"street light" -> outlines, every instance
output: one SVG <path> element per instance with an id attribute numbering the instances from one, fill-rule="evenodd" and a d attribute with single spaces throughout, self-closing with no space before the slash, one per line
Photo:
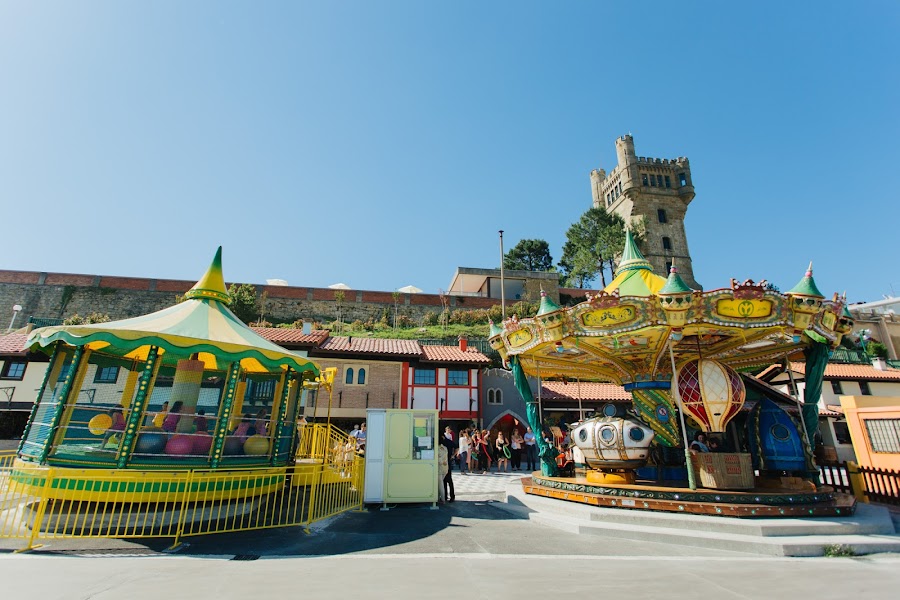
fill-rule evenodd
<path id="1" fill-rule="evenodd" d="M 864 353 L 868 354 L 866 346 L 866 339 L 870 333 L 868 329 L 862 329 L 858 331 L 859 336 L 860 344 Z"/>
<path id="2" fill-rule="evenodd" d="M 22 309 L 21 305 L 17 304 L 13 306 L 13 315 L 8 329 L 7 332 L 10 332 L 12 329 L 15 321 L 18 314 Z"/>

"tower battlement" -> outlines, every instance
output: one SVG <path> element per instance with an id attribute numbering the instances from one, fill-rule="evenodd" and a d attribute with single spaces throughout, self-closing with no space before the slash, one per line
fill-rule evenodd
<path id="1" fill-rule="evenodd" d="M 633 136 L 624 134 L 615 140 L 617 164 L 609 173 L 600 167 L 590 172 L 593 202 L 594 207 L 602 207 L 621 216 L 628 223 L 643 217 L 646 224 L 645 238 L 640 249 L 659 275 L 667 277 L 670 264 L 675 259 L 683 279 L 692 288 L 701 289 L 694 279 L 684 226 L 684 219 L 687 207 L 695 196 L 688 157 L 669 158 L 636 157 Z"/>

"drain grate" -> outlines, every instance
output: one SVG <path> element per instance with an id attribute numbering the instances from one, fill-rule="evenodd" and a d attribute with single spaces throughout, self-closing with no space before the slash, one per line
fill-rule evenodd
<path id="1" fill-rule="evenodd" d="M 253 561 L 259 559 L 261 555 L 251 554 L 239 554 L 234 556 L 231 560 L 238 561 Z"/>

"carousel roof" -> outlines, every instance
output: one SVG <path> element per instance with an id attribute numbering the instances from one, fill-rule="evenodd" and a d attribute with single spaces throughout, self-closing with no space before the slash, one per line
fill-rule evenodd
<path id="1" fill-rule="evenodd" d="M 267 372 L 285 367 L 318 373 L 318 367 L 303 357 L 280 347 L 260 336 L 233 314 L 226 305 L 230 302 L 225 286 L 221 263 L 220 246 L 211 265 L 205 274 L 185 296 L 181 303 L 147 315 L 105 323 L 40 328 L 32 332 L 26 343 L 31 349 L 46 348 L 59 340 L 73 346 L 84 346 L 96 352 L 132 360 L 145 360 L 152 345 L 162 349 L 163 364 L 171 365 L 181 358 L 197 353 L 208 369 L 224 369 L 227 364 L 240 359 L 242 369 L 249 372 Z"/>
<path id="2" fill-rule="evenodd" d="M 615 272 L 613 281 L 602 291 L 609 293 L 616 291 L 621 295 L 632 296 L 649 296 L 658 292 L 667 283 L 665 279 L 653 273 L 651 264 L 647 261 L 638 248 L 630 230 L 625 230 L 626 239 L 622 257 Z"/>
<path id="3" fill-rule="evenodd" d="M 515 316 L 491 327 L 490 344 L 505 359 L 516 356 L 527 374 L 544 379 L 564 379 L 666 388 L 672 378 L 671 349 L 677 366 L 689 360 L 708 357 L 741 371 L 766 366 L 789 355 L 795 359 L 812 340 L 835 346 L 852 328 L 852 320 L 845 315 L 845 299 L 836 294 L 832 300 L 826 300 L 815 285 L 810 268 L 799 285 L 787 293 L 780 293 L 763 281 L 731 281 L 731 287 L 706 291 L 691 290 L 673 267 L 667 280 L 654 274 L 630 235 L 627 231 L 625 251 L 614 281 L 598 294 L 587 294 L 588 300 L 572 307 L 554 309 L 545 304 L 534 318 L 518 320 Z"/>

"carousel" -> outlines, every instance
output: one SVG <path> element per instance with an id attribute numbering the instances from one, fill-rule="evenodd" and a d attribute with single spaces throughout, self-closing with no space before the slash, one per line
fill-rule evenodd
<path id="1" fill-rule="evenodd" d="M 18 451 L 12 479 L 22 492 L 66 500 L 90 499 L 117 502 L 163 502 L 176 490 L 183 491 L 185 474 L 192 471 L 191 493 L 204 496 L 228 493 L 230 498 L 257 495 L 283 484 L 283 467 L 292 462 L 296 431 L 295 424 L 303 382 L 317 378 L 318 368 L 303 357 L 270 343 L 241 322 L 228 308 L 230 303 L 222 272 L 220 246 L 206 274 L 175 305 L 152 314 L 108 323 L 39 328 L 32 332 L 25 344 L 32 350 L 50 354 L 50 362 Z M 259 476 L 240 479 L 241 490 L 224 490 L 222 474 L 236 469 Z M 53 468 L 52 487 L 39 480 L 37 466 Z"/>
<path id="2" fill-rule="evenodd" d="M 853 327 L 844 297 L 825 298 L 813 281 L 812 264 L 798 284 L 785 294 L 764 282 L 732 280 L 728 288 L 700 291 L 689 289 L 673 266 L 667 278 L 656 276 L 638 249 L 630 232 L 626 232 L 626 247 L 612 283 L 577 306 L 562 309 L 543 293 L 539 313 L 532 319 L 509 318 L 500 326 L 492 325 L 490 343 L 511 367 L 532 428 L 541 432 L 539 401 L 533 398 L 526 375 L 542 380 L 605 382 L 622 385 L 633 396 L 630 407 L 607 406 L 601 415 L 570 425 L 569 439 L 581 466 L 574 477 L 561 477 L 557 458 L 566 451 L 538 439 L 542 470 L 522 482 L 528 493 L 601 506 L 735 516 L 815 516 L 852 514 L 855 501 L 820 484 L 810 443 L 818 427 L 818 398 L 829 353 Z M 777 362 L 799 359 L 807 361 L 806 399 L 788 407 L 756 396 L 747 412 L 745 375 Z M 644 477 L 648 463 L 667 476 Z M 722 441 L 722 451 L 710 451 L 710 440 Z"/>

